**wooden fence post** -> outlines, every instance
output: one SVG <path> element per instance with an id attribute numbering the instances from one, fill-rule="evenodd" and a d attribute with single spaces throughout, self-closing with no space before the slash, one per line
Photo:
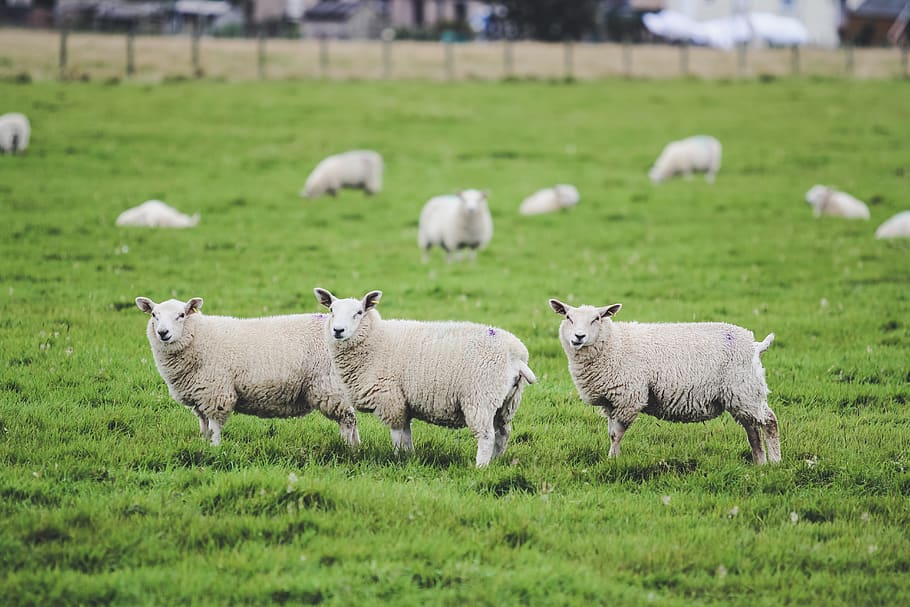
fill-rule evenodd
<path id="1" fill-rule="evenodd" d="M 747 57 L 748 43 L 737 44 L 737 55 L 738 59 L 737 64 L 737 73 L 739 78 L 745 78 L 747 71 Z"/>
<path id="2" fill-rule="evenodd" d="M 853 77 L 855 73 L 854 54 L 854 48 L 852 42 L 848 42 L 844 45 L 845 57 L 845 69 L 848 76 Z"/>
<path id="3" fill-rule="evenodd" d="M 792 45 L 791 48 L 791 74 L 795 76 L 800 74 L 801 70 L 800 61 L 800 49 L 798 45 Z"/>
<path id="4" fill-rule="evenodd" d="M 570 40 L 566 40 L 564 46 L 564 78 L 571 81 L 574 77 L 574 71 L 573 42 Z"/>
<path id="5" fill-rule="evenodd" d="M 126 38 L 126 72 L 128 78 L 135 73 L 134 48 L 135 28 L 135 22 L 131 22 L 128 28 Z"/>
<path id="6" fill-rule="evenodd" d="M 194 77 L 200 78 L 202 74 L 200 63 L 199 43 L 201 35 L 201 26 L 199 22 L 199 16 L 196 16 L 193 22 L 191 40 L 191 57 Z"/>
<path id="7" fill-rule="evenodd" d="M 449 41 L 444 41 L 443 44 L 445 52 L 445 67 L 447 80 L 451 81 L 454 80 L 454 53 L 453 42 Z"/>
<path id="8" fill-rule="evenodd" d="M 59 61 L 59 76 L 61 80 L 65 80 L 67 76 L 66 71 L 68 60 L 67 40 L 69 33 L 69 26 L 68 21 L 64 19 L 61 27 L 60 36 Z"/>
<path id="9" fill-rule="evenodd" d="M 258 29 L 257 44 L 257 74 L 260 81 L 266 79 L 266 63 L 267 59 L 266 54 L 266 34 L 264 25 L 260 24 Z"/>
<path id="10" fill-rule="evenodd" d="M 680 70 L 681 76 L 685 77 L 689 77 L 689 45 L 687 41 L 683 41 L 680 46 Z"/>
<path id="11" fill-rule="evenodd" d="M 503 42 L 503 70 L 504 78 L 511 78 L 514 73 L 514 62 L 512 42 L 506 38 Z"/>
<path id="12" fill-rule="evenodd" d="M 326 79 L 328 76 L 329 58 L 328 39 L 327 35 L 324 34 L 319 37 L 319 51 L 320 73 L 322 78 Z"/>
<path id="13" fill-rule="evenodd" d="M 392 72 L 392 44 L 395 38 L 395 30 L 392 28 L 386 28 L 381 31 L 383 67 L 383 79 L 390 79 Z"/>
<path id="14" fill-rule="evenodd" d="M 623 69 L 624 75 L 628 78 L 632 76 L 632 60 L 631 43 L 629 37 L 625 36 L 622 43 L 622 49 Z"/>

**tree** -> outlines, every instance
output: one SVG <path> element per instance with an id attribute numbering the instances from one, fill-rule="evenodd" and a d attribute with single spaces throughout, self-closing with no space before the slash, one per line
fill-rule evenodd
<path id="1" fill-rule="evenodd" d="M 597 0 L 501 0 L 496 3 L 506 8 L 507 14 L 504 19 L 514 25 L 517 30 L 525 36 L 535 39 L 549 41 L 562 41 L 568 39 L 578 40 L 594 31 L 597 4 Z"/>

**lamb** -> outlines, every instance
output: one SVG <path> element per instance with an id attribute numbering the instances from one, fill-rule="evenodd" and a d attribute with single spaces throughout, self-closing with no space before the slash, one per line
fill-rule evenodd
<path id="1" fill-rule="evenodd" d="M 382 295 L 382 291 L 371 291 L 361 299 L 339 299 L 325 289 L 315 288 L 314 292 L 319 302 L 332 311 L 324 329 L 334 365 L 356 409 L 373 412 L 389 428 L 395 450 L 413 451 L 410 422 L 414 419 L 452 428 L 468 427 L 477 440 L 476 467 L 482 467 L 505 451 L 511 431 L 511 421 L 519 406 L 525 385 L 536 383 L 536 377 L 528 365 L 528 350 L 518 338 L 503 329 L 467 322 L 428 322 L 381 319 L 376 307 Z"/>
<path id="2" fill-rule="evenodd" d="M 446 261 L 451 263 L 456 252 L 461 249 L 469 249 L 471 259 L 476 260 L 476 250 L 485 248 L 491 240 L 493 233 L 493 221 L 487 205 L 487 193 L 469 188 L 454 195 L 445 195 L 432 198 L 424 206 L 419 217 L 418 244 L 423 253 L 422 259 L 425 264 L 429 258 L 429 250 L 435 245 L 446 251 Z"/>
<path id="3" fill-rule="evenodd" d="M 198 213 L 191 216 L 185 215 L 174 208 L 159 200 L 149 200 L 136 207 L 126 210 L 119 215 L 116 221 L 117 226 L 157 227 L 170 228 L 182 228 L 193 227 L 198 224 L 200 217 Z"/>
<path id="4" fill-rule="evenodd" d="M 807 192 L 805 197 L 808 204 L 813 207 L 813 213 L 816 217 L 824 215 L 837 216 L 852 219 L 870 219 L 870 213 L 866 204 L 847 193 L 835 190 L 829 187 L 821 185 L 815 185 Z"/>
<path id="5" fill-rule="evenodd" d="M 0 152 L 12 154 L 21 153 L 27 149 L 30 137 L 30 124 L 28 119 L 24 114 L 18 113 L 7 113 L 0 116 Z"/>
<path id="6" fill-rule="evenodd" d="M 890 218 L 878 227 L 875 234 L 877 239 L 910 237 L 910 211 L 903 211 Z"/>
<path id="7" fill-rule="evenodd" d="M 577 204 L 580 198 L 577 188 L 571 185 L 560 184 L 550 188 L 542 189 L 528 197 L 522 202 L 519 208 L 520 215 L 534 215 L 552 212 L 571 207 Z"/>
<path id="8" fill-rule="evenodd" d="M 714 418 L 727 411 L 745 428 L 755 465 L 766 464 L 766 454 L 761 433 L 767 442 L 767 461 L 780 462 L 780 444 L 777 418 L 767 403 L 768 389 L 760 356 L 773 343 L 774 333 L 756 343 L 752 332 L 738 326 L 722 323 L 655 323 L 613 322 L 610 318 L 622 308 L 621 304 L 598 307 L 587 305 L 575 307 L 551 298 L 548 303 L 555 312 L 565 317 L 559 328 L 560 341 L 568 359 L 569 370 L 581 399 L 588 404 L 599 407 L 607 418 L 611 445 L 608 457 L 619 456 L 621 438 L 640 412 L 663 420 L 679 422 L 700 422 Z"/>
<path id="9" fill-rule="evenodd" d="M 649 177 L 653 183 L 659 183 L 679 173 L 689 179 L 693 172 L 704 172 L 706 182 L 713 183 L 721 165 L 722 147 L 720 143 L 716 138 L 705 135 L 699 135 L 668 143 L 649 172 Z"/>
<path id="10" fill-rule="evenodd" d="M 136 297 L 138 308 L 151 316 L 147 326 L 147 335 L 158 370 L 175 400 L 190 408 L 198 418 L 202 437 L 215 445 L 220 445 L 223 428 L 232 412 L 248 414 L 260 417 L 302 417 L 316 409 L 339 424 L 341 437 L 355 448 L 360 442 L 354 409 L 344 396 L 344 387 L 333 370 L 324 334 L 325 314 L 300 314 L 251 319 L 203 315 L 200 311 L 204 300 L 195 297 L 186 302 L 171 299 L 158 304 L 145 297 Z"/>
<path id="11" fill-rule="evenodd" d="M 327 193 L 334 197 L 341 188 L 363 189 L 365 193 L 371 195 L 379 193 L 382 187 L 383 162 L 381 155 L 375 151 L 365 150 L 356 150 L 329 156 L 317 164 L 306 180 L 305 185 L 299 194 L 305 198 L 316 198 Z"/>

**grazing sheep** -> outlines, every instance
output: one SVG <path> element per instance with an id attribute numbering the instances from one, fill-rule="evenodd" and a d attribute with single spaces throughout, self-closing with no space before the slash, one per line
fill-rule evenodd
<path id="1" fill-rule="evenodd" d="M 520 403 L 525 383 L 532 384 L 537 380 L 528 365 L 528 350 L 518 338 L 503 329 L 467 322 L 427 322 L 381 319 L 375 308 L 383 293 L 373 290 L 361 299 L 338 299 L 325 289 L 317 288 L 313 290 L 320 303 L 331 310 L 330 320 L 324 325 L 335 367 L 356 409 L 372 412 L 390 428 L 392 441 L 396 449 L 413 450 L 410 425 L 412 418 L 452 428 L 469 427 L 478 441 L 476 464 L 480 468 L 504 452 L 511 432 L 511 421 Z"/>
<path id="2" fill-rule="evenodd" d="M 562 184 L 540 190 L 527 198 L 521 203 L 519 210 L 520 214 L 525 215 L 531 215 L 547 213 L 570 207 L 576 205 L 580 198 L 578 189 L 571 185 Z"/>
<path id="3" fill-rule="evenodd" d="M 653 183 L 659 183 L 679 173 L 689 179 L 693 172 L 705 172 L 705 180 L 709 183 L 713 183 L 721 165 L 722 147 L 720 143 L 716 138 L 705 135 L 699 135 L 668 143 L 649 172 L 649 177 Z"/>
<path id="4" fill-rule="evenodd" d="M 184 302 L 172 299 L 159 304 L 145 297 L 136 297 L 138 308 L 151 316 L 147 326 L 147 335 L 158 370 L 175 400 L 190 408 L 199 419 L 201 435 L 215 445 L 220 444 L 223 427 L 233 411 L 260 417 L 301 417 L 316 409 L 338 423 L 342 438 L 353 447 L 360 443 L 354 410 L 344 396 L 344 387 L 334 373 L 324 334 L 325 314 L 290 315 L 251 319 L 204 315 L 199 311 L 204 301 L 200 297 Z"/>
<path id="5" fill-rule="evenodd" d="M 805 197 L 808 204 L 813 207 L 813 213 L 816 217 L 824 215 L 837 216 L 852 219 L 870 219 L 870 213 L 866 204 L 847 193 L 835 190 L 827 186 L 815 185 L 807 192 Z"/>
<path id="6" fill-rule="evenodd" d="M 876 231 L 876 238 L 882 239 L 889 238 L 905 238 L 910 237 L 910 211 L 903 211 L 890 218 L 879 226 Z"/>
<path id="7" fill-rule="evenodd" d="M 318 163 L 307 179 L 304 187 L 300 193 L 303 198 L 316 198 L 327 193 L 334 196 L 343 188 L 363 189 L 365 193 L 371 195 L 379 193 L 382 187 L 383 165 L 382 157 L 377 152 L 366 150 L 356 150 L 330 156 Z"/>
<path id="8" fill-rule="evenodd" d="M 184 228 L 196 226 L 200 218 L 198 213 L 191 216 L 186 215 L 159 200 L 149 200 L 136 207 L 126 210 L 119 215 L 116 221 L 117 226 L 157 227 L 170 228 Z"/>
<path id="9" fill-rule="evenodd" d="M 775 334 L 770 334 L 761 342 L 755 342 L 752 332 L 738 326 L 722 323 L 655 323 L 613 322 L 610 318 L 620 310 L 621 304 L 599 307 L 588 306 L 573 307 L 551 298 L 549 303 L 553 310 L 564 317 L 559 330 L 560 340 L 568 359 L 570 373 L 581 398 L 586 403 L 600 407 L 607 418 L 611 443 L 609 457 L 618 457 L 623 434 L 641 412 L 667 421 L 698 422 L 709 420 L 727 411 L 745 428 L 755 464 L 767 463 L 762 433 L 767 442 L 767 461 L 780 462 L 780 446 L 777 418 L 766 402 L 768 391 L 760 356 L 772 343 Z"/>
<path id="10" fill-rule="evenodd" d="M 446 253 L 447 262 L 451 263 L 457 250 L 468 248 L 472 260 L 476 260 L 476 250 L 485 248 L 492 238 L 493 232 L 492 218 L 487 205 L 487 192 L 469 189 L 454 195 L 445 195 L 432 198 L 423 207 L 419 220 L 418 246 L 423 252 L 422 259 L 425 264 L 429 258 L 429 251 L 434 245 L 442 248 Z"/>
<path id="11" fill-rule="evenodd" d="M 8 113 L 0 116 L 0 152 L 12 154 L 24 152 L 28 147 L 30 136 L 30 124 L 28 118 L 24 115 L 20 113 Z"/>

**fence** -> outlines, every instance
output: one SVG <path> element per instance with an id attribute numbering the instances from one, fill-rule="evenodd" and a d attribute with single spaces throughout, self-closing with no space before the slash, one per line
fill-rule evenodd
<path id="1" fill-rule="evenodd" d="M 197 31 L 189 36 L 137 36 L 131 31 L 124 35 L 5 29 L 0 31 L 0 79 L 109 79 L 130 78 L 141 82 L 200 77 L 230 80 L 327 78 L 344 80 L 363 79 L 491 80 L 507 78 L 595 80 L 614 77 L 723 79 L 774 76 L 880 78 L 910 77 L 907 49 L 853 48 L 829 49 L 807 48 L 763 48 L 741 47 L 731 52 L 701 47 L 665 45 L 509 42 L 448 43 L 383 40 L 379 41 L 301 40 L 267 38 L 233 39 L 201 37 Z"/>

